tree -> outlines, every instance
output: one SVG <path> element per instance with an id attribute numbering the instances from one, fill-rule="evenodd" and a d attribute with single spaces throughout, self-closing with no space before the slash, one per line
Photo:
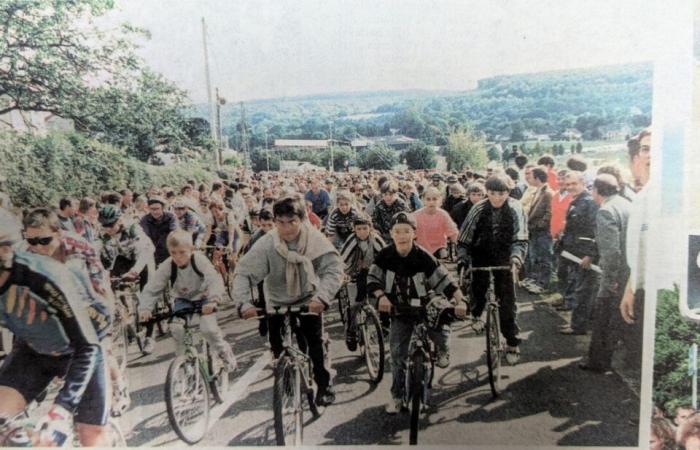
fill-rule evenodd
<path id="1" fill-rule="evenodd" d="M 501 155 L 497 148 L 492 146 L 493 147 L 490 147 L 487 153 L 489 161 L 498 161 L 501 159 Z"/>
<path id="2" fill-rule="evenodd" d="M 517 121 L 512 123 L 511 124 L 511 130 L 512 130 L 510 138 L 511 141 L 520 141 L 524 140 L 524 127 L 522 122 L 521 121 Z"/>
<path id="3" fill-rule="evenodd" d="M 469 126 L 465 126 L 457 129 L 448 137 L 448 143 L 445 149 L 445 154 L 448 166 L 448 170 L 454 170 L 461 171 L 467 164 L 476 169 L 485 167 L 488 161 L 485 138 L 482 134 L 476 132 Z"/>
<path id="4" fill-rule="evenodd" d="M 110 79 L 113 73 L 138 67 L 139 62 L 133 51 L 133 45 L 128 38 L 135 34 L 147 35 L 143 31 L 127 25 L 123 26 L 119 35 L 109 35 L 97 29 L 92 22 L 93 18 L 102 14 L 113 7 L 113 0 L 79 0 L 63 1 L 41 0 L 6 0 L 0 3 L 0 21 L 3 31 L 0 35 L 0 115 L 15 110 L 48 112 L 67 118 L 74 118 L 73 114 L 81 112 L 78 108 L 65 104 L 81 98 L 90 87 L 87 79 Z"/>
<path id="5" fill-rule="evenodd" d="M 389 170 L 398 163 L 398 157 L 396 151 L 383 144 L 379 144 L 371 147 L 361 154 L 358 162 L 360 167 L 365 170 L 373 169 L 380 170 Z"/>
<path id="6" fill-rule="evenodd" d="M 433 169 L 436 165 L 436 160 L 434 151 L 421 141 L 410 145 L 408 149 L 404 152 L 403 156 L 409 169 L 415 170 L 422 169 Z"/>

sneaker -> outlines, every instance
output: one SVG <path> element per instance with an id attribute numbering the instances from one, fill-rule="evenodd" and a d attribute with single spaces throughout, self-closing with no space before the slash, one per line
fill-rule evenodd
<path id="1" fill-rule="evenodd" d="M 476 334 L 480 334 L 484 332 L 485 326 L 484 322 L 481 319 L 477 318 L 473 318 L 471 323 L 470 325 Z"/>
<path id="2" fill-rule="evenodd" d="M 149 355 L 153 353 L 154 351 L 155 344 L 153 338 L 147 336 L 144 340 L 144 345 L 143 343 L 142 351 L 143 355 Z"/>
<path id="3" fill-rule="evenodd" d="M 235 372 L 238 366 L 237 360 L 232 350 L 230 348 L 224 352 L 218 354 L 219 357 L 223 363 L 225 370 L 230 373 Z"/>
<path id="4" fill-rule="evenodd" d="M 444 352 L 439 354 L 436 362 L 436 366 L 443 369 L 449 367 L 450 363 L 450 355 L 448 352 Z"/>
<path id="5" fill-rule="evenodd" d="M 386 408 L 386 413 L 390 415 L 394 415 L 396 414 L 403 409 L 403 402 L 401 399 L 397 398 L 392 398 L 387 404 L 385 410 Z"/>
<path id="6" fill-rule="evenodd" d="M 520 359 L 520 351 L 518 346 L 506 346 L 505 353 L 506 361 L 511 365 L 517 365 Z"/>
<path id="7" fill-rule="evenodd" d="M 346 340 L 345 338 L 346 345 L 349 351 L 353 352 L 357 350 L 357 334 L 355 330 L 354 329 L 352 330 L 347 330 L 346 333 Z"/>
<path id="8" fill-rule="evenodd" d="M 316 404 L 319 406 L 327 406 L 331 404 L 335 401 L 335 392 L 333 386 L 327 386 L 326 388 L 318 391 L 316 398 Z"/>

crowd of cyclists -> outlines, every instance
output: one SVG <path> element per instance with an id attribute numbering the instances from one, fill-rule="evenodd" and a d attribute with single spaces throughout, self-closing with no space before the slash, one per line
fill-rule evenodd
<path id="1" fill-rule="evenodd" d="M 357 306 L 368 296 L 374 299 L 386 330 L 391 361 L 404 360 L 414 319 L 400 314 L 401 307 L 416 298 L 440 311 L 452 308 L 456 317 L 466 319 L 477 334 L 484 329 L 482 318 L 488 278 L 475 273 L 470 292 L 463 292 L 458 277 L 443 264 L 448 258 L 458 261 L 458 267 L 511 266 L 511 274 L 497 274 L 495 287 L 500 303 L 501 331 L 506 342 L 505 356 L 510 365 L 520 362 L 520 341 L 512 275 L 534 294 L 550 290 L 573 291 L 555 244 L 565 241 L 567 219 L 572 213 L 569 203 L 586 191 L 600 189 L 599 177 L 578 154 L 567 161 L 567 167 L 556 170 L 554 158 L 546 154 L 531 164 L 525 155 L 514 155 L 505 168 L 500 164 L 448 173 L 433 170 L 344 172 L 250 172 L 240 168 L 210 184 L 189 181 L 180 186 L 159 186 L 137 194 L 128 189 L 100 193 L 98 198 L 63 198 L 57 204 L 26 210 L 14 207 L 7 198 L 0 207 L 0 324 L 14 334 L 14 345 L 0 367 L 0 434 L 6 433 L 13 419 L 57 377 L 64 381 L 50 409 L 36 426 L 41 445 L 55 445 L 74 425 L 82 445 L 104 445 L 107 416 L 124 414 L 129 407 L 128 375 L 113 361 L 110 325 L 115 311 L 114 280 L 132 280 L 138 284 L 138 318 L 147 325 L 141 351 L 146 355 L 155 351 L 154 324 L 150 319 L 155 304 L 166 300 L 172 310 L 201 306 L 200 331 L 231 372 L 237 365 L 233 347 L 226 341 L 215 316 L 219 306 L 231 302 L 243 320 L 259 316 L 267 307 L 305 303 L 312 314 L 303 316 L 300 329 L 308 344 L 319 405 L 331 405 L 335 399 L 331 370 L 323 341 L 323 313 L 331 307 L 343 282 L 356 284 L 353 301 Z M 450 324 L 443 322 L 430 331 L 437 350 L 436 365 L 443 368 L 450 366 Z M 404 367 L 392 363 L 391 399 L 386 411 L 392 415 L 403 409 Z M 281 352 L 280 322 L 273 317 L 260 321 L 260 333 L 268 336 L 274 356 Z M 345 344 L 352 351 L 358 344 L 350 313 Z M 616 173 L 614 193 L 630 188 L 613 165 L 602 172 Z M 174 320 L 169 329 L 181 353 L 182 326 Z M 584 269 L 599 261 L 580 253 Z M 566 295 L 562 308 L 575 307 Z M 561 287 L 550 282 L 558 274 Z"/>

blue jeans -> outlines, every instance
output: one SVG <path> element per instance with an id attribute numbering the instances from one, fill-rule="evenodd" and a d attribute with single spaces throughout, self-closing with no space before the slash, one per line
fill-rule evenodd
<path id="1" fill-rule="evenodd" d="M 405 369 L 404 362 L 407 357 L 408 349 L 413 329 L 413 320 L 400 316 L 392 316 L 390 332 L 390 346 L 392 373 L 392 379 L 391 394 L 394 399 L 403 399 L 405 384 Z M 436 350 L 438 354 L 449 351 L 449 345 L 450 327 L 444 327 L 439 331 L 429 330 L 430 339 L 435 343 Z"/>
<path id="2" fill-rule="evenodd" d="M 546 229 L 541 231 L 535 231 L 531 232 L 529 242 L 526 272 L 529 278 L 533 279 L 541 288 L 548 288 L 551 275 L 552 265 L 552 240 L 550 232 Z"/>

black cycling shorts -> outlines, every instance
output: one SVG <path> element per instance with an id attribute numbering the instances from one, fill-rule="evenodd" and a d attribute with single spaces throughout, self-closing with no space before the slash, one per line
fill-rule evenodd
<path id="1" fill-rule="evenodd" d="M 6 386 L 16 390 L 22 395 L 27 403 L 31 402 L 41 394 L 55 377 L 63 378 L 67 372 L 71 359 L 71 355 L 56 356 L 44 355 L 37 353 L 24 343 L 19 342 L 15 344 L 10 354 L 5 358 L 0 369 L 0 386 Z M 105 425 L 108 419 L 109 411 L 109 405 L 107 395 L 107 373 L 101 354 L 97 360 L 97 367 L 85 391 L 73 419 L 78 423 L 93 425 Z"/>

